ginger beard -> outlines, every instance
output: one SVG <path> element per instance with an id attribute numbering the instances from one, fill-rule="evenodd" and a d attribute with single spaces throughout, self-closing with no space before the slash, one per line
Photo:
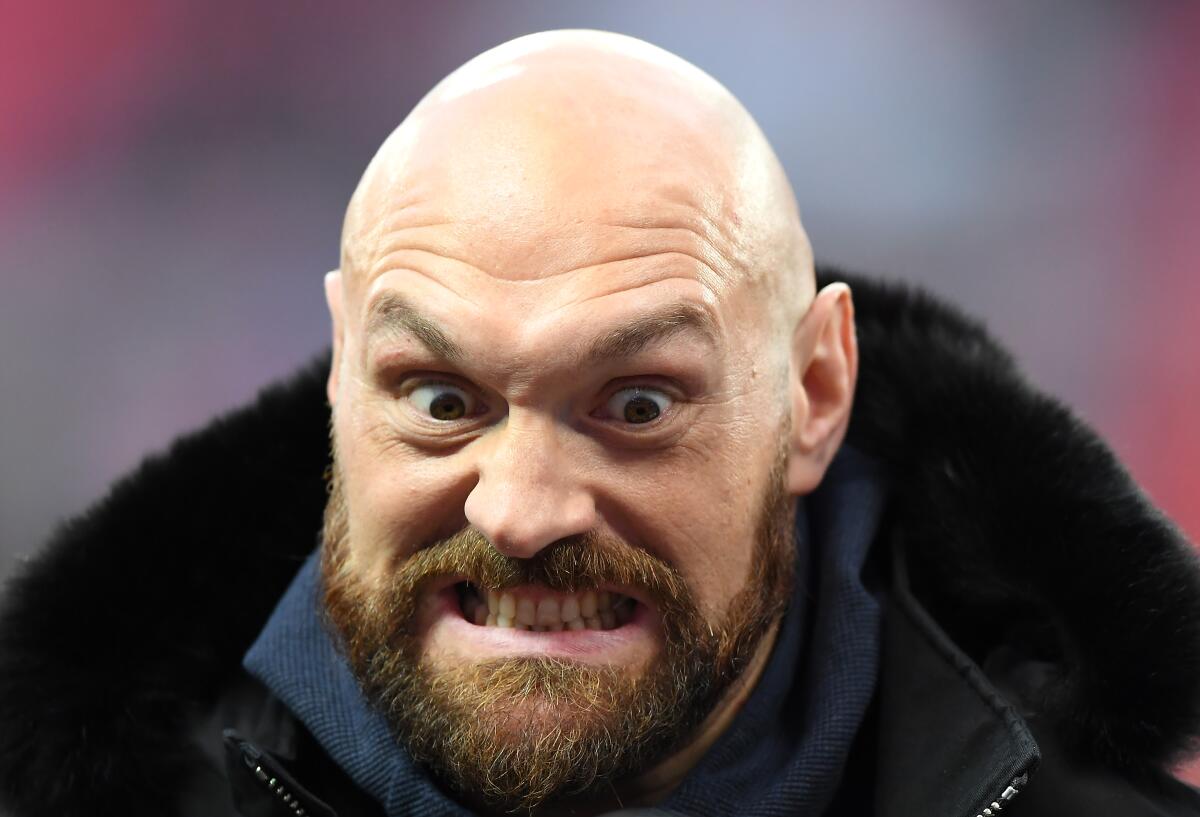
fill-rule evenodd
<path id="1" fill-rule="evenodd" d="M 413 757 L 455 792 L 501 809 L 531 811 L 547 801 L 588 794 L 650 769 L 687 740 L 749 663 L 759 643 L 788 605 L 794 573 L 793 498 L 786 493 L 782 455 L 772 470 L 759 515 L 751 571 L 743 588 L 731 599 L 720 622 L 705 621 L 680 573 L 648 552 L 612 537 L 589 533 L 556 542 L 528 560 L 503 556 L 473 527 L 419 549 L 398 566 L 385 588 L 368 588 L 348 568 L 349 514 L 336 461 L 325 516 L 322 568 L 326 615 L 367 698 L 388 720 L 393 732 Z M 416 627 L 423 590 L 435 579 L 463 575 L 477 587 L 502 588 L 534 584 L 569 593 L 609 583 L 639 589 L 655 602 L 663 647 L 651 665 L 635 675 L 630 667 L 589 665 L 556 658 L 521 656 L 448 667 L 430 661 Z"/>

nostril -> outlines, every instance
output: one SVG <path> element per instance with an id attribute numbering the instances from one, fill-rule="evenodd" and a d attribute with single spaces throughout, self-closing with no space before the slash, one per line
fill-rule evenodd
<path id="1" fill-rule="evenodd" d="M 516 548 L 515 544 L 509 536 L 502 534 L 494 534 L 487 537 L 489 542 L 495 550 L 507 556 L 511 556 Z"/>

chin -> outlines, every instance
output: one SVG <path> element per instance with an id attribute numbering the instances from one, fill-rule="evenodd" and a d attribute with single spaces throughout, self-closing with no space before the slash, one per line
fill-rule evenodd
<path id="1" fill-rule="evenodd" d="M 506 809 L 528 809 L 545 800 L 575 796 L 654 764 L 691 730 L 695 701 L 670 682 L 672 675 L 664 659 L 644 673 L 631 673 L 627 667 L 597 666 L 555 657 L 527 656 L 442 665 L 422 660 L 393 687 L 383 709 L 391 715 L 394 730 L 418 762 L 422 763 L 451 788 Z"/>

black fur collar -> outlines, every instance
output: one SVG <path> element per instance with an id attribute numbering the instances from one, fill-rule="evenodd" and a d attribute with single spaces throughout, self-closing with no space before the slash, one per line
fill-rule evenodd
<path id="1" fill-rule="evenodd" d="M 896 476 L 897 511 L 932 608 L 954 610 L 952 632 L 970 652 L 1004 636 L 994 621 L 1042 623 L 1046 655 L 1063 668 L 1041 703 L 1065 739 L 1108 763 L 1134 771 L 1163 764 L 1177 755 L 1200 729 L 1200 571 L 1190 546 L 1138 490 L 1104 444 L 1057 402 L 1032 390 L 980 326 L 920 291 L 874 283 L 825 267 L 821 279 L 851 281 L 857 307 L 862 370 L 850 440 L 886 463 Z M 213 700 L 316 539 L 324 497 L 327 417 L 324 356 L 299 374 L 142 464 L 89 511 L 64 526 L 8 587 L 0 614 L 0 794 L 30 813 L 166 813 L 189 755 L 177 735 Z"/>

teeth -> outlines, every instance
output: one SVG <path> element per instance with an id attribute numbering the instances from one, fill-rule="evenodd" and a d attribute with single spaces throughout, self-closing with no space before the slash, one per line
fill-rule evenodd
<path id="1" fill-rule="evenodd" d="M 561 622 L 559 611 L 559 605 L 556 599 L 552 598 L 543 598 L 537 607 L 537 623 L 542 626 L 547 627 Z"/>
<path id="2" fill-rule="evenodd" d="M 517 591 L 479 590 L 469 583 L 460 596 L 463 616 L 478 626 L 500 627 L 539 632 L 579 631 L 584 629 L 607 630 L 623 625 L 632 619 L 635 603 L 631 598 L 619 594 L 602 591 L 589 590 L 577 593 L 544 596 L 538 601 Z"/>
<path id="3" fill-rule="evenodd" d="M 530 626 L 539 623 L 534 602 L 528 598 L 521 598 L 517 604 L 516 609 L 516 622 L 521 625 Z"/>

